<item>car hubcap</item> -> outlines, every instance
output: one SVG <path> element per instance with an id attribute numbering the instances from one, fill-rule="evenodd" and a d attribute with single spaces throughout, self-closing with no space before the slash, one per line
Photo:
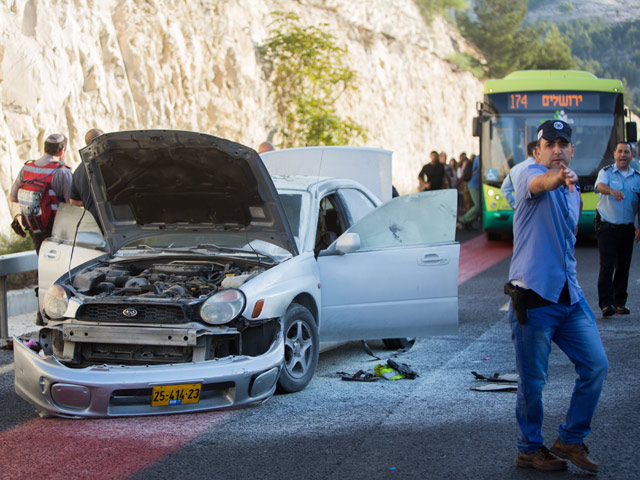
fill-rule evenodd
<path id="1" fill-rule="evenodd" d="M 287 370 L 292 377 L 297 378 L 303 377 L 307 374 L 312 357 L 313 349 L 313 342 L 311 333 L 305 322 L 298 320 L 292 323 L 287 332 L 285 344 L 285 365 Z"/>

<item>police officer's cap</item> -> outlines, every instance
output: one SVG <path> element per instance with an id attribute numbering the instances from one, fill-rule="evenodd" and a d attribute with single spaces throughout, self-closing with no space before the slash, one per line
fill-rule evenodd
<path id="1" fill-rule="evenodd" d="M 560 120 L 547 120 L 538 127 L 537 132 L 537 137 L 539 141 L 542 138 L 550 142 L 556 140 L 557 138 L 561 138 L 571 143 L 571 138 L 572 130 L 568 123 Z"/>

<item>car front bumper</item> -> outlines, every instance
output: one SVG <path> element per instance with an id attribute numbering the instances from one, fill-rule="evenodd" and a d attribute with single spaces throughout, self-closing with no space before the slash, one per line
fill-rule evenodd
<path id="1" fill-rule="evenodd" d="M 34 405 L 41 414 L 70 417 L 106 417 L 167 414 L 200 411 L 248 405 L 261 402 L 273 395 L 284 357 L 284 340 L 281 333 L 265 353 L 256 357 L 242 356 L 232 356 L 209 361 L 145 366 L 99 365 L 77 369 L 66 367 L 53 356 L 43 357 L 26 346 L 14 335 L 15 390 L 17 394 Z M 150 406 L 153 386 L 189 384 L 202 383 L 202 388 L 199 403 L 165 406 Z"/>

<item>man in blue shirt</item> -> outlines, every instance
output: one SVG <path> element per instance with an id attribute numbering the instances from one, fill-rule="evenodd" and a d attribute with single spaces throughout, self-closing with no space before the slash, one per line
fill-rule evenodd
<path id="1" fill-rule="evenodd" d="M 537 145 L 537 141 L 532 141 L 527 144 L 527 158 L 523 161 L 513 166 L 507 176 L 504 180 L 501 188 L 501 192 L 511 207 L 514 209 L 515 205 L 514 186 L 517 182 L 520 172 L 535 162 L 534 153 L 535 148 Z"/>
<path id="2" fill-rule="evenodd" d="M 517 466 L 544 470 L 562 470 L 567 468 L 566 458 L 580 468 L 593 472 L 599 471 L 599 465 L 590 459 L 583 439 L 587 436 L 608 368 L 608 363 L 593 314 L 577 281 L 575 250 L 576 233 L 581 207 L 577 175 L 568 167 L 575 151 L 571 139 L 571 128 L 566 122 L 549 120 L 538 126 L 537 162 L 521 172 L 516 187 L 516 207 L 514 213 L 514 248 L 508 283 L 504 288 L 512 297 L 509 314 L 519 379 L 516 408 L 516 416 L 519 426 Z M 565 423 L 559 426 L 558 437 L 550 452 L 544 445 L 542 434 L 543 411 L 542 392 L 547 378 L 548 362 L 552 340 L 570 358 L 578 374 Z"/>
<path id="3" fill-rule="evenodd" d="M 638 213 L 640 186 L 640 173 L 629 166 L 632 158 L 631 146 L 624 141 L 617 145 L 614 155 L 615 163 L 600 170 L 596 182 L 596 190 L 601 194 L 596 210 L 596 229 L 600 259 L 600 270 L 598 280 L 598 291 L 599 303 L 603 316 L 610 316 L 614 314 L 629 314 L 630 310 L 626 306 L 628 278 L 634 244 L 640 240 L 640 229 L 636 229 L 634 223 Z"/>

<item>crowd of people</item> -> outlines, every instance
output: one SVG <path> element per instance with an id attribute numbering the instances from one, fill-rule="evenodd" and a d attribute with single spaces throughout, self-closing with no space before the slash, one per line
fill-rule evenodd
<path id="1" fill-rule="evenodd" d="M 430 162 L 424 165 L 418 175 L 418 191 L 425 191 L 454 188 L 458 190 L 458 228 L 470 230 L 474 228 L 474 223 L 479 217 L 481 212 L 480 201 L 480 171 L 479 156 L 472 154 L 468 157 L 466 153 L 460 153 L 458 159 L 451 157 L 447 162 L 447 153 L 434 151 L 430 152 Z"/>

